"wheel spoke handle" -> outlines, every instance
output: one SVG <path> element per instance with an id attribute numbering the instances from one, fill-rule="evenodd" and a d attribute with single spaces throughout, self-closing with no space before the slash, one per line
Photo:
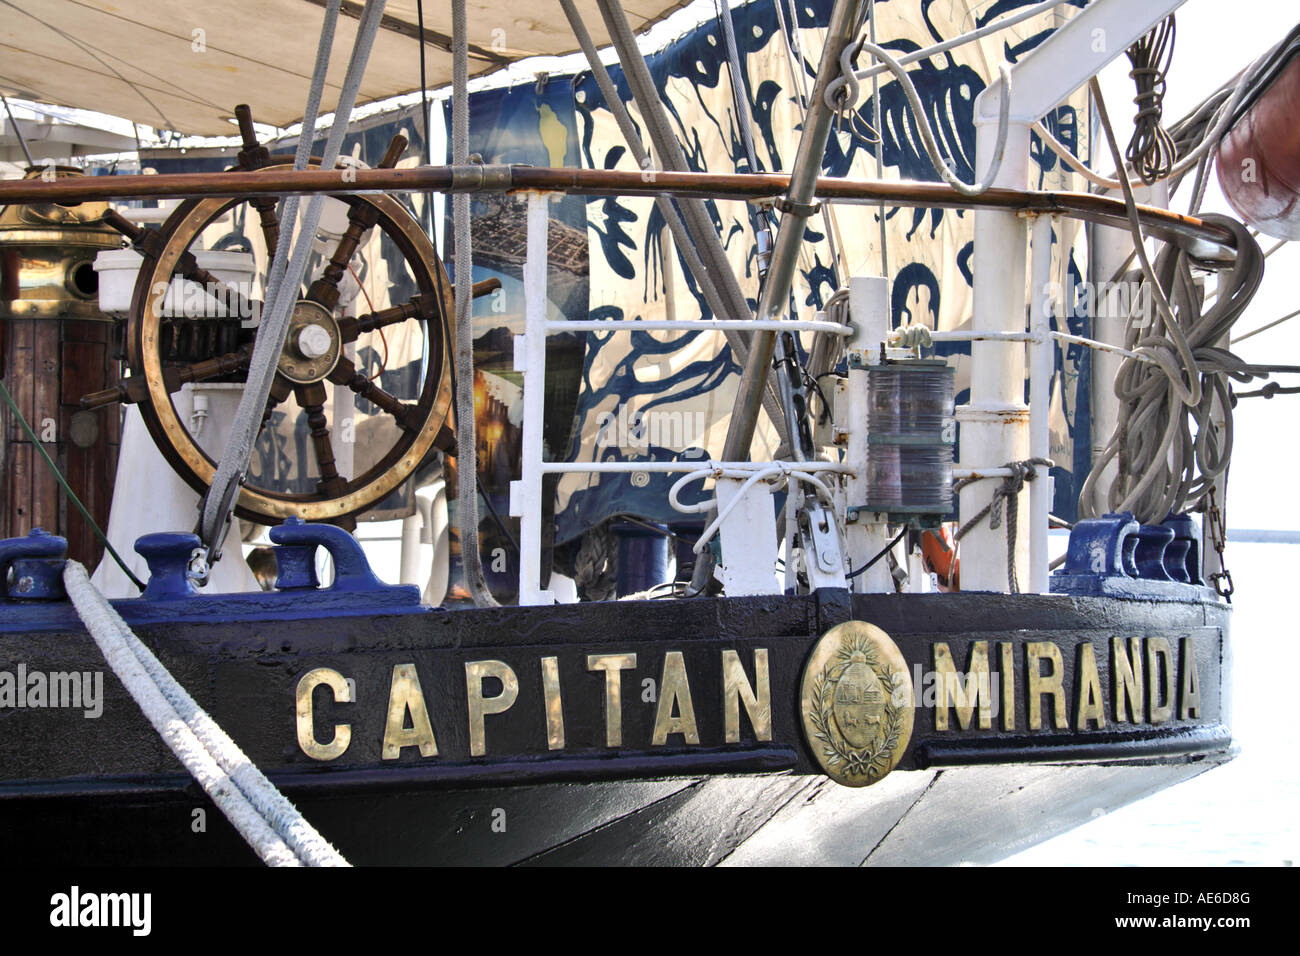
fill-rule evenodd
<path id="1" fill-rule="evenodd" d="M 298 402 L 306 414 L 313 449 L 320 474 L 317 486 L 319 493 L 328 497 L 334 497 L 346 492 L 346 483 L 337 470 L 327 417 L 324 412 L 326 390 L 321 382 L 296 386 L 295 391 Z"/>
<path id="2" fill-rule="evenodd" d="M 394 418 L 399 426 L 410 432 L 418 432 L 423 424 L 424 415 L 419 406 L 403 402 L 376 385 L 356 369 L 355 365 L 345 357 L 342 356 L 329 377 L 333 383 L 347 387 L 362 398 L 370 402 Z"/>
<path id="3" fill-rule="evenodd" d="M 252 344 L 240 347 L 237 351 L 183 366 L 167 367 L 163 373 L 163 380 L 168 392 L 173 393 L 185 384 L 198 382 L 239 371 L 247 367 L 252 351 Z M 119 402 L 129 404 L 148 401 L 148 386 L 144 376 L 136 375 L 128 378 L 111 388 L 85 395 L 79 402 L 84 409 L 95 409 Z"/>
<path id="4" fill-rule="evenodd" d="M 253 171 L 271 165 L 273 161 L 268 149 L 259 143 L 253 124 L 251 110 L 247 104 L 240 104 L 235 107 L 235 114 L 244 148 L 238 154 L 238 168 Z M 273 259 L 278 241 L 279 229 L 277 210 L 277 200 L 273 197 L 259 197 L 249 200 L 258 213 L 269 258 Z"/>

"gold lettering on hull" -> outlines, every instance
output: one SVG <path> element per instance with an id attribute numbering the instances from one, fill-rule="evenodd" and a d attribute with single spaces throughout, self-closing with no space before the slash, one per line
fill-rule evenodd
<path id="1" fill-rule="evenodd" d="M 1200 682 L 1194 639 L 1185 636 L 1181 641 L 1182 651 L 1182 675 L 1183 679 L 1180 712 L 1180 719 L 1185 720 L 1201 717 L 1201 705 Z"/>
<path id="2" fill-rule="evenodd" d="M 519 686 L 516 673 L 506 664 L 498 659 L 465 663 L 465 674 L 468 704 L 468 718 L 471 756 L 484 756 L 487 751 L 485 739 L 485 715 L 503 713 L 513 705 L 518 696 Z M 490 677 L 498 679 L 502 685 L 501 693 L 492 697 L 483 697 L 483 681 Z"/>
<path id="3" fill-rule="evenodd" d="M 754 650 L 754 666 L 756 689 L 750 685 L 738 653 L 733 650 L 723 650 L 722 655 L 723 666 L 725 743 L 738 743 L 740 739 L 740 706 L 743 702 L 757 741 L 769 742 L 772 738 L 771 697 L 767 648 L 759 648 Z"/>
<path id="4" fill-rule="evenodd" d="M 1065 669 L 1063 646 L 1053 641 L 1031 641 L 1024 644 L 1023 663 L 1026 676 L 1025 706 L 1029 730 L 1105 730 L 1109 718 L 1118 724 L 1131 723 L 1158 726 L 1173 719 L 1198 720 L 1204 716 L 1195 638 L 1184 636 L 1175 640 L 1162 636 L 1127 638 L 1113 637 L 1099 649 L 1110 654 L 1110 677 L 1105 679 L 1098 658 L 1099 647 L 1089 640 L 1079 641 L 1069 652 L 1076 656 L 1073 670 Z M 1002 714 L 1001 728 L 1010 731 L 1015 729 L 1017 646 L 1011 642 L 1000 642 L 1000 693 L 988 698 L 987 691 L 995 679 L 989 672 L 988 642 L 972 641 L 966 671 L 960 671 L 947 641 L 937 641 L 932 643 L 933 671 L 926 677 L 925 706 L 934 706 L 933 727 L 938 732 L 992 728 L 992 715 L 982 715 L 986 702 Z M 1108 691 L 1114 694 L 1113 711 L 1107 697 Z M 1045 704 L 1050 716 L 1043 718 Z M 955 726 L 949 712 L 956 713 Z"/>
<path id="5" fill-rule="evenodd" d="M 938 642 L 933 645 L 934 664 L 938 693 L 934 721 L 936 731 L 947 730 L 949 705 L 956 712 L 958 724 L 962 730 L 970 730 L 977 713 L 979 729 L 990 729 L 992 725 L 991 686 L 987 641 L 972 642 L 964 684 L 958 677 L 948 643 Z"/>
<path id="6" fill-rule="evenodd" d="M 1129 642 L 1129 651 L 1125 650 L 1123 639 L 1115 636 L 1112 640 L 1112 656 L 1111 667 L 1113 675 L 1115 719 L 1117 723 L 1140 722 L 1145 711 L 1144 699 L 1141 639 L 1132 637 Z"/>
<path id="7" fill-rule="evenodd" d="M 1174 664 L 1172 650 L 1168 640 L 1163 637 L 1152 637 L 1147 639 L 1146 646 L 1147 652 L 1149 723 L 1156 725 L 1166 722 L 1172 717 L 1174 708 L 1175 683 Z"/>
<path id="8" fill-rule="evenodd" d="M 1010 642 L 1001 642 L 1000 647 L 1001 657 L 1002 697 L 1003 731 L 1015 731 L 1015 685 L 1014 644 Z"/>
<path id="9" fill-rule="evenodd" d="M 1059 730 L 1069 729 L 1066 712 L 1066 699 L 1063 683 L 1063 658 L 1059 647 L 1051 641 L 1027 642 L 1026 649 L 1028 720 L 1029 730 L 1038 730 L 1042 728 L 1041 698 L 1048 695 L 1052 700 L 1051 710 L 1054 727 Z M 1050 665 L 1050 670 L 1045 674 L 1041 668 L 1044 663 Z"/>
<path id="10" fill-rule="evenodd" d="M 547 743 L 549 751 L 563 750 L 565 746 L 565 733 L 557 657 L 550 656 L 541 658 L 542 681 L 547 732 Z"/>
<path id="11" fill-rule="evenodd" d="M 668 735 L 681 734 L 686 744 L 699 745 L 699 734 L 683 656 L 680 651 L 669 651 L 665 655 L 657 709 L 651 744 L 655 746 L 665 746 Z"/>
<path id="12" fill-rule="evenodd" d="M 800 704 L 804 730 L 814 756 L 832 778 L 855 787 L 876 781 L 896 765 L 910 741 L 914 706 L 933 707 L 933 730 L 942 733 L 1017 729 L 1017 710 L 1024 707 L 1028 731 L 1103 731 L 1108 723 L 1160 725 L 1206 717 L 1195 637 L 1110 637 L 1097 640 L 999 640 L 995 656 L 988 640 L 969 640 L 962 671 L 948 641 L 931 642 L 933 672 L 922 676 L 922 662 L 914 663 L 918 682 L 924 680 L 924 699 L 913 698 L 912 676 L 899 650 L 883 631 L 861 622 L 849 622 L 824 634 L 805 665 Z M 742 706 L 756 742 L 770 742 L 774 735 L 769 649 L 753 648 L 752 671 L 736 649 L 720 648 L 708 698 L 710 710 L 720 690 L 721 726 L 705 723 L 727 746 L 741 743 Z M 658 684 L 646 679 L 655 709 L 652 730 L 639 730 L 630 746 L 660 748 L 679 736 L 682 747 L 702 745 L 687 656 L 680 650 L 664 651 Z M 350 750 L 356 721 L 316 725 L 317 688 L 328 687 L 336 704 L 355 704 L 355 685 L 336 669 L 318 667 L 302 675 L 295 685 L 295 729 L 299 750 L 313 761 L 334 761 Z M 440 756 L 431 714 L 414 662 L 392 666 L 380 755 L 384 761 L 399 760 L 406 748 L 415 747 L 423 759 Z M 522 690 L 515 668 L 501 659 L 464 662 L 469 757 L 489 754 L 486 717 L 512 712 Z M 585 708 L 603 707 L 605 748 L 624 747 L 622 683 L 625 671 L 637 670 L 637 653 L 588 654 L 587 670 L 604 674 L 603 688 L 590 681 Z M 567 748 L 559 657 L 536 657 L 547 751 Z M 540 751 L 536 712 L 503 717 L 496 732 Z M 581 747 L 601 746 L 584 733 Z M 991 673 L 994 658 L 1000 666 L 998 676 Z M 441 705 L 460 697 L 455 691 Z"/>
<path id="13" fill-rule="evenodd" d="M 387 760 L 397 760 L 403 747 L 416 746 L 422 758 L 437 756 L 438 751 L 424 696 L 414 664 L 400 664 L 394 666 L 391 677 L 388 710 L 380 758 Z M 406 716 L 409 711 L 412 726 L 406 727 Z"/>
<path id="14" fill-rule="evenodd" d="M 312 699 L 315 688 L 322 685 L 329 687 L 336 703 L 348 703 L 352 700 L 350 687 L 345 678 L 337 671 L 327 668 L 317 668 L 308 672 L 299 680 L 296 690 L 296 722 L 298 743 L 304 754 L 315 760 L 328 761 L 340 757 L 347 749 L 351 740 L 351 726 L 347 724 L 335 724 L 333 737 L 328 743 L 322 744 L 315 738 L 313 707 Z"/>
<path id="15" fill-rule="evenodd" d="M 607 655 L 588 655 L 587 662 L 589 671 L 605 671 L 605 679 L 606 747 L 622 747 L 621 671 L 636 668 L 637 657 L 635 653 Z"/>
<path id="16" fill-rule="evenodd" d="M 1089 723 L 1095 723 L 1097 728 L 1105 727 L 1105 711 L 1100 677 L 1097 666 L 1094 647 L 1090 641 L 1084 641 L 1079 646 L 1079 660 L 1076 678 L 1078 689 L 1078 695 L 1076 711 L 1076 728 L 1080 730 L 1088 729 Z"/>

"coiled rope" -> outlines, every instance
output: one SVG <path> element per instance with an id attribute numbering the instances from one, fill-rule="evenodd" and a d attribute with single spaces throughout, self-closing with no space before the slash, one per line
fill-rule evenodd
<path id="1" fill-rule="evenodd" d="M 1165 517 L 1199 504 L 1229 465 L 1233 436 L 1229 378 L 1244 382 L 1288 367 L 1249 365 L 1216 343 L 1223 341 L 1257 290 L 1263 273 L 1263 254 L 1247 227 L 1228 217 L 1206 214 L 1205 219 L 1222 225 L 1234 233 L 1237 255 L 1231 270 L 1222 276 L 1216 301 L 1206 310 L 1203 293 L 1192 278 L 1188 254 L 1167 244 L 1151 265 L 1147 257 L 1131 191 L 1099 86 L 1094 79 L 1091 83 L 1101 122 L 1124 188 L 1134 246 L 1141 269 L 1141 292 L 1126 327 L 1125 346 L 1136 354 L 1122 362 L 1114 389 L 1122 404 L 1116 430 L 1080 490 L 1080 514 L 1085 517 L 1096 516 L 1095 488 L 1111 460 L 1118 460 L 1118 472 L 1107 493 L 1107 511 L 1130 511 L 1143 523 L 1164 521 Z"/>
<path id="2" fill-rule="evenodd" d="M 1176 30 L 1174 14 L 1170 15 L 1126 51 L 1132 67 L 1129 74 L 1136 87 L 1134 102 L 1138 109 L 1134 121 L 1134 131 L 1126 152 L 1127 160 L 1145 184 L 1149 185 L 1168 176 L 1177 158 L 1174 140 L 1161 124 L 1167 72 L 1172 60 Z"/>

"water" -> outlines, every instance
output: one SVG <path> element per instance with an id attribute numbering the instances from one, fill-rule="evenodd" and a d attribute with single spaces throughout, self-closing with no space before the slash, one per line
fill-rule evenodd
<path id="1" fill-rule="evenodd" d="M 1296 703 L 1300 695 L 1300 650 L 1295 573 L 1300 557 L 1300 545 L 1229 542 L 1226 561 L 1235 581 L 1232 645 L 1234 649 L 1233 730 L 1241 754 L 1232 762 L 1097 819 L 1065 834 L 1009 858 L 1000 865 L 1220 866 L 1225 865 L 1289 866 L 1300 859 L 1295 813 L 1300 803 L 1300 767 L 1296 759 Z"/>

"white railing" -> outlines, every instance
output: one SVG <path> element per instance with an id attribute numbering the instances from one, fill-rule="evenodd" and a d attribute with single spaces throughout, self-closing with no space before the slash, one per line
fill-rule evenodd
<path id="1" fill-rule="evenodd" d="M 714 472 L 750 475 L 773 466 L 772 462 L 731 462 L 702 459 L 673 461 L 561 462 L 543 460 L 542 425 L 544 412 L 545 340 L 552 333 L 579 331 L 624 331 L 721 329 L 815 331 L 847 336 L 853 331 L 840 323 L 818 320 L 603 320 L 553 321 L 546 316 L 547 229 L 549 194 L 529 192 L 527 219 L 527 256 L 524 269 L 525 331 L 515 339 L 515 369 L 524 375 L 521 478 L 511 484 L 510 514 L 520 520 L 519 604 L 524 605 L 549 604 L 555 598 L 540 585 L 542 485 L 543 475 L 571 473 L 597 474 Z M 1032 242 L 1030 330 L 1026 331 L 955 331 L 930 333 L 933 341 L 983 341 L 1030 346 L 1029 457 L 1050 458 L 1050 391 L 1056 340 L 1141 358 L 1128 350 L 1083 337 L 1051 330 L 1050 267 L 1053 216 L 1040 214 L 1033 219 Z M 1048 537 L 1051 490 L 1050 476 L 1043 472 L 1030 485 L 1029 591 L 1039 593 L 1048 591 Z M 1012 470 L 999 464 L 954 467 L 953 478 L 998 479 L 1012 476 Z M 841 462 L 786 463 L 792 471 L 851 474 L 853 470 Z"/>
<path id="2" fill-rule="evenodd" d="M 576 473 L 599 474 L 644 472 L 671 473 L 757 474 L 775 467 L 773 462 L 690 460 L 667 462 L 641 461 L 615 462 L 556 462 L 543 460 L 542 426 L 544 417 L 545 341 L 548 334 L 574 331 L 743 330 L 816 331 L 848 337 L 852 330 L 841 324 L 822 320 L 641 320 L 637 319 L 557 321 L 547 319 L 547 234 L 549 193 L 528 192 L 526 261 L 524 266 L 525 332 L 515 337 L 515 370 L 523 374 L 523 402 L 521 479 L 510 484 L 510 516 L 520 518 L 519 605 L 553 604 L 554 596 L 541 587 L 540 574 L 542 503 L 542 477 L 547 474 Z M 781 463 L 785 471 L 809 474 L 817 472 L 846 473 L 850 470 L 845 464 L 826 462 Z"/>

